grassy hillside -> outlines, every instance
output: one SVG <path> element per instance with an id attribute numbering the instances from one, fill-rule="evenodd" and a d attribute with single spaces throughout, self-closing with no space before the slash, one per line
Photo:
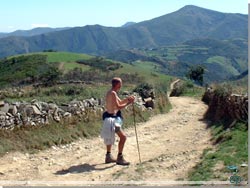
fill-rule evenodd
<path id="1" fill-rule="evenodd" d="M 119 76 L 123 79 L 124 83 L 123 91 L 127 90 L 130 91 L 138 84 L 146 82 L 153 85 L 155 87 L 167 90 L 168 87 L 173 78 L 159 72 L 160 68 L 159 66 L 151 62 L 147 62 L 139 61 L 133 64 L 128 64 L 99 57 L 89 56 L 90 55 L 62 52 L 45 52 L 41 53 L 32 53 L 32 54 L 10 57 L 3 61 L 2 64 L 4 67 L 0 76 L 2 87 L 13 86 L 18 86 L 24 88 L 14 92 L 10 89 L 6 89 L 10 92 L 0 93 L 0 98 L 11 101 L 19 100 L 21 96 L 22 100 L 30 101 L 35 98 L 42 101 L 55 101 L 59 103 L 67 102 L 76 99 L 84 99 L 92 97 L 102 97 L 104 91 L 110 87 L 110 80 L 115 76 Z M 51 82 L 66 81 L 70 80 L 75 81 L 82 81 L 86 83 L 92 83 L 87 85 L 81 84 L 73 84 L 55 85 Z M 30 84 L 35 85 L 38 83 L 45 83 L 47 87 L 29 87 Z M 15 72 L 20 66 L 22 78 Z M 52 69 L 46 72 L 47 67 L 54 67 Z M 116 68 L 109 69 L 112 65 Z M 16 61 L 19 63 L 13 64 L 12 62 Z M 30 69 L 35 70 L 34 72 L 30 71 Z M 54 70 L 56 74 L 54 74 L 52 70 Z M 7 80 L 8 77 L 12 78 Z"/>
<path id="2" fill-rule="evenodd" d="M 48 55 L 47 56 L 47 61 L 50 62 L 74 62 L 80 59 L 90 59 L 92 56 L 85 54 L 74 53 L 66 52 L 43 52 L 42 54 Z"/>
<path id="3" fill-rule="evenodd" d="M 172 77 L 168 76 L 164 74 L 160 73 L 160 66 L 152 62 L 146 61 L 138 61 L 132 64 L 128 64 L 119 61 L 107 60 L 114 63 L 119 63 L 121 67 L 108 73 L 107 72 L 105 73 L 112 75 L 110 76 L 119 75 L 125 75 L 129 76 L 123 80 L 131 80 L 130 78 L 134 76 L 132 75 L 137 75 L 142 78 L 143 81 L 147 81 L 152 83 L 150 84 L 155 84 L 161 82 L 165 82 L 166 80 L 170 81 Z M 88 70 L 92 67 L 91 64 L 87 65 L 85 64 L 81 64 L 77 63 L 77 61 L 82 60 L 89 60 L 94 57 L 89 55 L 64 52 L 49 52 L 45 53 L 47 56 L 47 61 L 51 63 L 56 62 L 63 63 L 63 65 L 62 70 L 66 71 L 66 72 L 75 68 L 76 67 L 80 68 L 83 70 Z"/>
<path id="4" fill-rule="evenodd" d="M 149 49 L 130 51 L 128 58 L 132 58 L 127 63 L 84 54 L 64 52 L 48 52 L 34 53 L 25 55 L 9 57 L 1 61 L 2 69 L 1 67 L 0 84 L 3 85 L 33 84 L 40 81 L 46 82 L 49 80 L 79 80 L 89 82 L 106 84 L 110 82 L 111 78 L 115 76 L 120 76 L 126 84 L 135 85 L 143 82 L 147 82 L 158 87 L 168 88 L 169 84 L 174 78 L 166 74 L 183 77 L 187 72 L 189 68 L 192 64 L 186 61 L 192 61 L 194 64 L 199 58 L 204 60 L 203 64 L 206 70 L 205 75 L 205 83 L 211 77 L 214 79 L 225 75 L 233 75 L 237 74 L 239 70 L 247 68 L 243 55 L 235 54 L 239 57 L 235 57 L 233 62 L 226 56 L 222 56 L 222 52 L 218 54 L 211 55 L 208 53 L 209 49 L 209 45 L 203 47 L 203 40 L 195 42 L 197 46 L 181 45 L 164 47 L 153 49 Z M 43 91 L 35 89 L 23 95 L 27 100 L 31 100 L 36 96 L 40 99 L 49 100 L 60 99 L 60 101 L 68 101 L 76 97 L 85 96 L 90 97 L 91 93 L 86 92 L 80 85 L 75 88 L 75 86 L 68 86 L 60 86 L 62 94 L 58 97 L 59 90 L 59 86 L 43 89 Z M 247 89 L 247 78 L 241 80 L 227 83 L 232 84 L 234 88 L 244 94 Z M 69 97 L 66 93 L 72 88 L 77 90 L 73 96 Z M 193 84 L 188 83 L 188 87 L 192 85 L 188 91 L 192 96 L 195 91 Z M 8 96 L 11 100 L 15 100 L 16 96 L 13 94 Z M 111 70 L 107 69 L 111 64 L 117 68 Z M 189 60 L 184 58 L 180 60 L 182 56 L 186 56 L 189 54 Z M 124 59 L 127 52 L 121 54 Z M 216 70 L 218 66 L 224 68 Z M 243 43 L 238 41 L 238 45 Z M 240 60 L 238 64 L 237 58 Z M 139 57 L 140 60 L 135 60 Z M 20 62 L 15 64 L 15 61 Z"/>
<path id="5" fill-rule="evenodd" d="M 247 70 L 248 66 L 247 44 L 247 40 L 241 39 L 228 40 L 222 41 L 210 39 L 197 39 L 195 40 L 191 40 L 179 45 L 159 47 L 160 48 L 144 48 L 129 50 L 121 50 L 114 53 L 107 55 L 112 59 L 124 61 L 124 62 L 136 64 L 137 60 L 153 62 L 160 72 L 171 75 L 175 76 L 184 77 L 188 71 L 190 67 L 200 65 L 205 68 L 204 83 L 221 82 L 240 75 Z"/>
<path id="6" fill-rule="evenodd" d="M 24 55 L 26 56 L 11 57 L 13 58 L 5 59 L 0 61 L 0 85 L 4 86 L 5 85 L 17 85 L 23 83 L 31 83 L 35 82 L 39 80 L 48 81 L 53 75 L 58 74 L 58 71 L 55 65 L 54 65 L 47 63 L 46 56 L 44 55 L 28 55 L 30 56 Z"/>
<path id="7" fill-rule="evenodd" d="M 82 59 L 80 60 L 87 60 L 91 58 L 92 58 L 92 56 L 85 54 L 74 53 L 66 52 L 44 52 L 40 54 L 43 54 L 47 55 L 47 62 L 50 63 L 59 63 L 59 69 L 65 73 L 76 68 L 80 68 L 83 70 L 88 70 L 89 68 L 89 66 L 80 65 L 80 64 L 75 61 Z"/>

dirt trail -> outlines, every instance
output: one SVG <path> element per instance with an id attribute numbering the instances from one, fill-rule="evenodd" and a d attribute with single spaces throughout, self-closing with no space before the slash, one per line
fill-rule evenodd
<path id="1" fill-rule="evenodd" d="M 134 128 L 125 130 L 128 138 L 124 150 L 125 159 L 132 163 L 129 167 L 112 164 L 104 164 L 105 147 L 101 138 L 83 139 L 68 145 L 56 147 L 34 154 L 10 153 L 1 158 L 0 163 L 0 180 L 45 181 L 109 181 L 152 180 L 186 180 L 187 172 L 199 162 L 199 158 L 205 148 L 212 147 L 210 140 L 210 131 L 206 127 L 206 122 L 200 120 L 208 107 L 200 101 L 192 98 L 184 97 L 171 97 L 170 101 L 173 107 L 169 113 L 152 117 L 147 123 L 136 124 L 138 133 L 142 164 L 138 165 L 138 158 L 137 147 Z M 118 139 L 115 146 L 112 151 L 113 155 L 116 156 Z"/>

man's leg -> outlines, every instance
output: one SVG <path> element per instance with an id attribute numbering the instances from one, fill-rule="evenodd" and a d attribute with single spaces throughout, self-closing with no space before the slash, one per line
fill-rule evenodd
<path id="1" fill-rule="evenodd" d="M 123 131 L 120 130 L 116 132 L 120 139 L 119 141 L 118 148 L 118 153 L 122 153 L 123 151 L 124 145 L 126 141 L 126 136 Z"/>
<path id="2" fill-rule="evenodd" d="M 116 161 L 111 154 L 111 149 L 112 145 L 106 145 L 107 151 L 105 161 L 105 163 L 111 163 L 116 162 Z"/>
<path id="3" fill-rule="evenodd" d="M 127 138 L 123 131 L 118 128 L 118 131 L 116 128 L 116 132 L 120 139 L 118 146 L 118 154 L 116 163 L 120 165 L 129 165 L 130 163 L 125 160 L 122 154 L 125 142 L 126 142 L 126 138 Z"/>
<path id="4" fill-rule="evenodd" d="M 111 153 L 111 149 L 112 145 L 106 145 L 107 151 L 107 153 Z"/>

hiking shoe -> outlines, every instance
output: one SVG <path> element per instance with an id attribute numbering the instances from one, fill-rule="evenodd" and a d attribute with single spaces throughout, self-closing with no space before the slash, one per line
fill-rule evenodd
<path id="1" fill-rule="evenodd" d="M 118 155 L 117 159 L 116 164 L 121 165 L 129 165 L 130 163 L 131 162 L 127 162 L 124 158 L 123 155 Z"/>
<path id="2" fill-rule="evenodd" d="M 115 160 L 111 154 L 106 154 L 105 163 L 112 163 L 116 162 L 116 158 Z"/>

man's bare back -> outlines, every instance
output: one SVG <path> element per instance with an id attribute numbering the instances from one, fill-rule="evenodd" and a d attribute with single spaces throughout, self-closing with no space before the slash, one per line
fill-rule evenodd
<path id="1" fill-rule="evenodd" d="M 116 92 L 111 89 L 111 90 L 108 91 L 106 95 L 106 111 L 110 114 L 115 114 L 117 113 L 119 109 L 117 104 L 118 104 L 117 100 L 121 101 L 120 100 L 119 97 L 118 97 Z"/>

